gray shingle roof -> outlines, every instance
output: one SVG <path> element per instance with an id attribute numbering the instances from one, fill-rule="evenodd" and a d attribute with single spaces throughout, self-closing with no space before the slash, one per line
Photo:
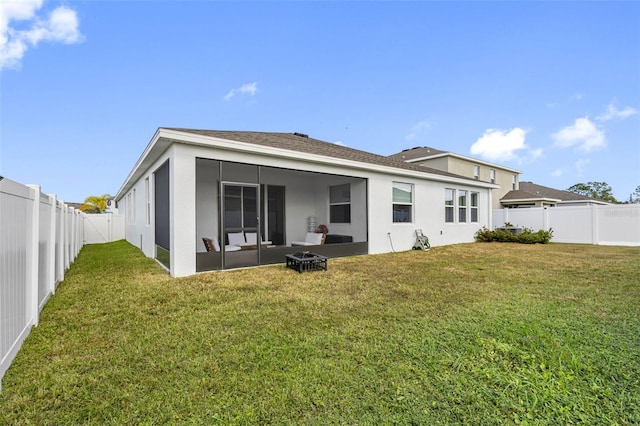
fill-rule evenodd
<path id="1" fill-rule="evenodd" d="M 508 201 L 508 200 L 541 199 L 555 199 L 563 201 L 594 201 L 594 199 L 592 198 L 564 190 L 559 190 L 532 183 L 533 182 L 519 182 L 519 190 L 513 190 L 507 193 L 501 200 Z"/>
<path id="2" fill-rule="evenodd" d="M 302 153 L 313 154 L 354 161 L 375 165 L 390 167 L 470 180 L 470 178 L 431 168 L 407 163 L 402 160 L 375 154 L 316 139 L 296 133 L 240 131 L 206 130 L 178 128 L 165 128 L 170 130 L 247 143 L 294 151 Z"/>
<path id="3" fill-rule="evenodd" d="M 421 158 L 429 157 L 442 154 L 446 154 L 449 152 L 427 147 L 413 147 L 415 148 L 406 149 L 399 153 L 393 154 L 387 157 L 401 161 L 409 161 L 414 159 Z"/>

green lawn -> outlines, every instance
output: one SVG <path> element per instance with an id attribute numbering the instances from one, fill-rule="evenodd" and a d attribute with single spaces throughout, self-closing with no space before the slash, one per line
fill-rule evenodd
<path id="1" fill-rule="evenodd" d="M 556 244 L 528 245 L 492 243 L 462 244 L 420 251 L 329 260 L 329 271 L 299 274 L 281 265 L 200 275 L 174 280 L 127 242 L 86 246 L 41 314 L 40 326 L 34 328 L 4 379 L 0 401 L 0 424 L 316 424 L 640 424 L 640 248 Z"/>

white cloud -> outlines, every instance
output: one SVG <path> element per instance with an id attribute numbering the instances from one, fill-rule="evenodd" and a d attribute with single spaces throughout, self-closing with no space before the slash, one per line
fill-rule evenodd
<path id="1" fill-rule="evenodd" d="M 576 161 L 575 166 L 577 173 L 578 176 L 581 176 L 585 168 L 591 163 L 591 159 L 580 159 Z"/>
<path id="2" fill-rule="evenodd" d="M 410 141 L 416 138 L 419 134 L 428 129 L 431 127 L 431 122 L 426 120 L 422 120 L 412 127 L 409 134 L 405 136 L 405 140 Z"/>
<path id="3" fill-rule="evenodd" d="M 529 152 L 527 160 L 528 162 L 532 162 L 543 156 L 543 150 L 542 148 L 538 148 L 536 149 L 530 149 Z"/>
<path id="4" fill-rule="evenodd" d="M 612 101 L 608 106 L 606 112 L 602 115 L 596 117 L 596 119 L 603 122 L 618 118 L 619 119 L 624 119 L 634 115 L 639 112 L 633 108 L 628 106 L 619 111 Z"/>
<path id="5" fill-rule="evenodd" d="M 335 141 L 334 144 L 341 146 L 347 146 L 342 142 L 344 141 Z"/>
<path id="6" fill-rule="evenodd" d="M 571 101 L 579 101 L 583 99 L 584 98 L 584 94 L 579 92 L 575 93 L 571 96 Z"/>
<path id="7" fill-rule="evenodd" d="M 551 176 L 556 177 L 560 177 L 564 174 L 564 170 L 562 169 L 555 169 L 551 174 Z"/>
<path id="8" fill-rule="evenodd" d="M 512 160 L 517 158 L 516 152 L 527 148 L 525 141 L 527 131 L 517 127 L 511 130 L 487 129 L 483 135 L 471 146 L 470 151 L 472 155 L 477 155 L 490 161 L 505 161 Z"/>
<path id="9" fill-rule="evenodd" d="M 568 126 L 553 134 L 552 137 L 555 141 L 555 145 L 561 148 L 568 148 L 575 147 L 584 152 L 589 152 L 606 146 L 606 140 L 604 131 L 598 128 L 588 117 L 576 119 L 573 125 Z"/>
<path id="10" fill-rule="evenodd" d="M 22 59 L 29 48 L 36 47 L 41 42 L 45 41 L 69 44 L 81 42 L 83 37 L 79 30 L 79 21 L 75 11 L 65 6 L 61 6 L 55 9 L 43 20 L 36 14 L 43 4 L 43 0 L 22 0 L 20 1 L 6 1 L 0 2 L 0 70 L 6 68 L 19 68 Z M 14 26 L 19 21 L 27 21 L 22 26 L 27 29 L 18 29 Z"/>
<path id="11" fill-rule="evenodd" d="M 257 82 L 253 82 L 244 84 L 238 88 L 230 90 L 224 98 L 227 101 L 231 99 L 235 96 L 239 94 L 247 94 L 253 97 L 258 91 Z"/>

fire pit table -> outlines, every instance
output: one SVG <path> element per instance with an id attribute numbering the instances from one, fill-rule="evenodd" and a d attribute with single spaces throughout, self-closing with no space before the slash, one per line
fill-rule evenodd
<path id="1" fill-rule="evenodd" d="M 298 252 L 291 255 L 285 255 L 286 259 L 286 266 L 299 272 L 321 270 L 327 270 L 327 257 L 306 251 L 307 252 Z"/>

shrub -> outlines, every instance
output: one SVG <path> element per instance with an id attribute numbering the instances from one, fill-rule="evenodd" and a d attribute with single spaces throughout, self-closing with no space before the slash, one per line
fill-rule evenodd
<path id="1" fill-rule="evenodd" d="M 539 243 L 544 244 L 550 242 L 553 232 L 551 228 L 549 231 L 539 230 L 535 232 L 529 228 L 524 228 L 521 234 L 515 234 L 507 230 L 499 229 L 492 231 L 483 226 L 482 228 L 478 230 L 474 236 L 476 241 L 481 242 L 513 242 L 527 244 L 534 244 Z"/>

